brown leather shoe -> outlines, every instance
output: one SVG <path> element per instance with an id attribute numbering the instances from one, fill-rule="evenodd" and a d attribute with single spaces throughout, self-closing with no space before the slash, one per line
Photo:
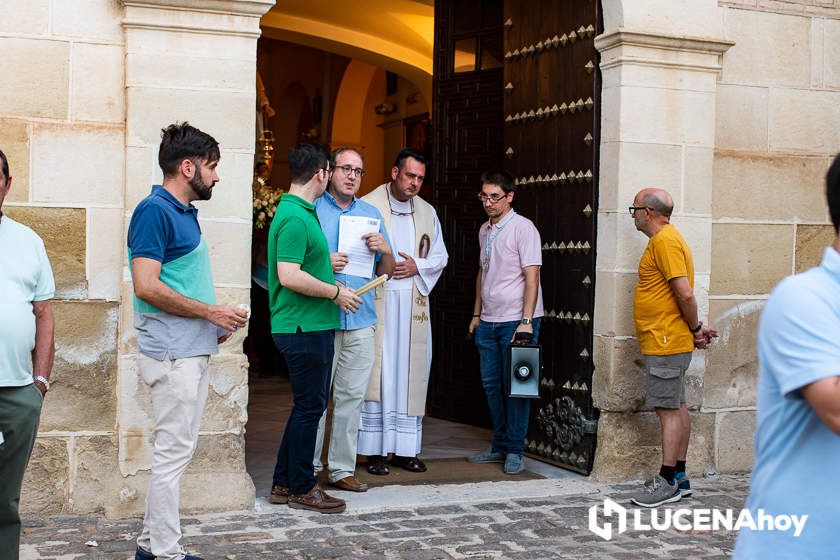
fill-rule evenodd
<path id="1" fill-rule="evenodd" d="M 356 492 L 365 492 L 369 489 L 367 484 L 358 480 L 352 475 L 351 475 L 334 482 L 330 482 L 330 485 L 341 490 Z"/>
<path id="2" fill-rule="evenodd" d="M 268 501 L 273 504 L 287 504 L 289 497 L 289 489 L 286 487 L 274 485 L 271 490 Z"/>
<path id="3" fill-rule="evenodd" d="M 340 513 L 346 510 L 346 501 L 328 495 L 316 484 L 310 491 L 304 494 L 290 494 L 288 500 L 288 507 L 296 509 L 303 509 L 315 511 L 326 514 L 331 513 Z"/>

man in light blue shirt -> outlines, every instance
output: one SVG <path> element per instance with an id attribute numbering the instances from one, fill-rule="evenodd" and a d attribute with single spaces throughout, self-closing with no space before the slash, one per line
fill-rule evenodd
<path id="1" fill-rule="evenodd" d="M 758 422 L 755 440 L 756 459 L 747 506 L 756 521 L 762 516 L 807 516 L 799 531 L 788 522 L 774 523 L 774 528 L 741 528 L 734 555 L 736 559 L 770 558 L 777 559 L 826 559 L 838 557 L 837 527 L 840 516 L 840 487 L 830 476 L 840 467 L 840 239 L 840 235 L 826 250 L 820 266 L 783 280 L 771 294 L 761 316 L 758 338 L 758 353 L 760 368 L 758 387 Z M 827 195 L 831 218 L 836 232 L 840 226 L 840 159 L 838 155 L 827 174 Z"/>
<path id="2" fill-rule="evenodd" d="M 385 227 L 379 210 L 356 197 L 364 171 L 363 157 L 356 150 L 349 148 L 340 148 L 333 153 L 334 171 L 327 190 L 315 203 L 316 211 L 329 246 L 334 273 L 337 281 L 353 289 L 358 289 L 376 276 L 393 273 L 395 263 Z M 333 365 L 332 386 L 334 409 L 328 456 L 328 480 L 331 485 L 342 490 L 365 492 L 368 486 L 354 477 L 360 414 L 375 358 L 375 327 L 377 320 L 373 290 L 362 295 L 362 304 L 357 312 L 341 314 L 339 329 L 335 331 L 335 351 Z M 340 220 L 346 216 L 364 217 L 379 220 L 379 232 L 363 236 L 369 251 L 375 253 L 374 265 L 367 276 L 358 276 L 342 273 L 348 262 L 348 254 L 338 252 Z M 316 472 L 325 468 L 321 461 L 325 431 L 326 411 L 320 420 L 314 460 Z"/>
<path id="3" fill-rule="evenodd" d="M 0 150 L 0 559 L 17 560 L 19 556 L 19 541 L 21 525 L 18 510 L 23 477 L 36 438 L 43 398 L 49 388 L 49 378 L 54 358 L 54 321 L 50 303 L 55 291 L 54 279 L 43 241 L 29 228 L 2 214 L 2 205 L 12 183 L 8 161 L 4 153 Z"/>

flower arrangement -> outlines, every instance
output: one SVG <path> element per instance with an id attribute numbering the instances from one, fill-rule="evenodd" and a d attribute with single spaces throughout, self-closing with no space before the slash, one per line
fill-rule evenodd
<path id="1" fill-rule="evenodd" d="M 273 189 L 262 181 L 256 180 L 253 186 L 253 227 L 260 230 L 264 229 L 270 224 L 283 193 L 282 189 Z"/>

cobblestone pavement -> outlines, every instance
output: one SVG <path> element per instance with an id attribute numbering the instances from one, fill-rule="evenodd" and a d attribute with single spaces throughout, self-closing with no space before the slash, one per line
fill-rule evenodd
<path id="1" fill-rule="evenodd" d="M 259 558 L 329 559 L 366 558 L 419 560 L 477 558 L 537 560 L 551 558 L 615 560 L 678 558 L 724 559 L 730 557 L 736 535 L 727 531 L 628 531 L 607 542 L 588 530 L 588 509 L 609 497 L 629 507 L 626 499 L 638 489 L 638 485 L 587 485 L 586 490 L 539 498 L 486 501 L 479 500 L 331 515 L 292 510 L 259 500 L 254 511 L 190 516 L 183 518 L 184 541 L 190 552 L 208 559 L 241 560 Z M 132 559 L 140 519 L 113 521 L 97 515 L 64 516 L 25 519 L 21 559 Z M 669 507 L 675 508 L 742 508 L 748 489 L 748 477 L 718 476 L 694 481 L 695 495 Z M 96 546 L 85 545 L 89 541 L 96 541 Z"/>

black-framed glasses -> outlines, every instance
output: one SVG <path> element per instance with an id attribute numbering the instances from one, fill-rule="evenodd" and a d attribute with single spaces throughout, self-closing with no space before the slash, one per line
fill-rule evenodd
<path id="1" fill-rule="evenodd" d="M 488 200 L 495 204 L 504 198 L 508 196 L 509 193 L 501 194 L 494 194 L 488 195 L 482 192 L 477 194 L 478 200 L 483 203 L 488 201 Z"/>
<path id="2" fill-rule="evenodd" d="M 357 178 L 361 177 L 365 174 L 365 170 L 361 168 L 354 168 L 349 165 L 336 165 L 333 169 L 340 169 L 345 175 L 349 176 L 351 175 Z"/>
<path id="3" fill-rule="evenodd" d="M 330 175 L 334 170 L 334 168 L 330 168 L 329 166 L 326 167 L 321 169 L 325 172 L 326 175 Z"/>
<path id="4" fill-rule="evenodd" d="M 628 207 L 631 217 L 634 216 L 635 211 L 638 210 L 651 209 L 650 207 L 644 206 L 631 206 L 629 207 Z"/>

